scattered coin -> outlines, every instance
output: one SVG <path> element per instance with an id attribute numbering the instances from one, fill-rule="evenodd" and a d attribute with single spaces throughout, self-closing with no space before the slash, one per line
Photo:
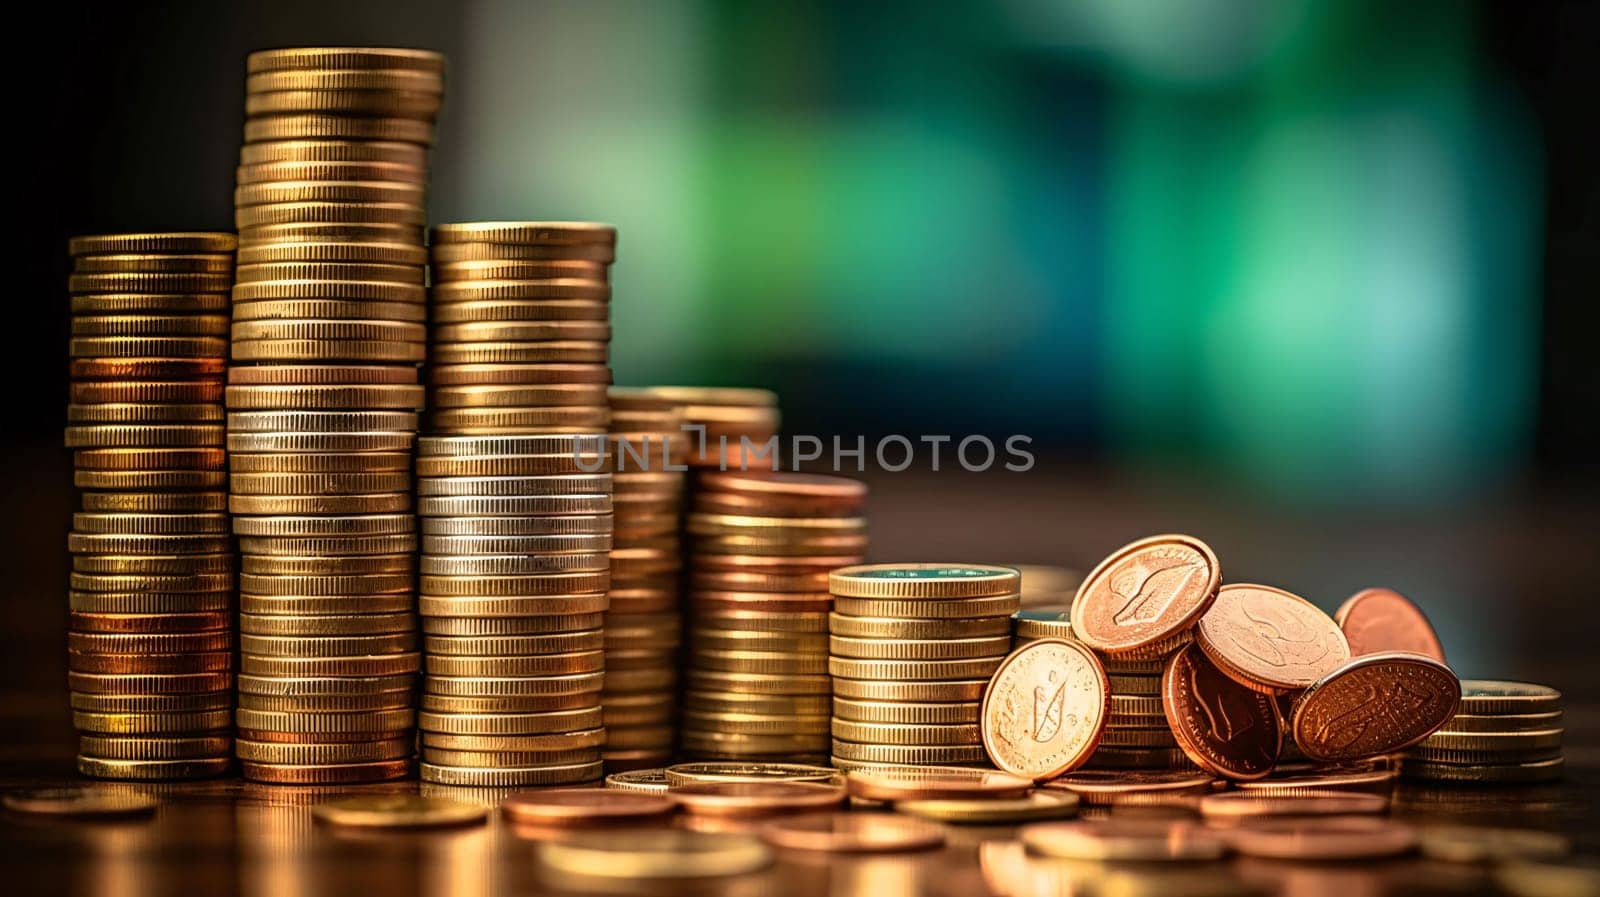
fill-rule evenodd
<path id="1" fill-rule="evenodd" d="M 1314 861 L 1334 861 L 1382 858 L 1406 853 L 1416 849 L 1418 842 L 1417 832 L 1409 826 L 1385 819 L 1359 816 L 1347 816 L 1300 820 L 1273 820 L 1254 822 L 1228 830 L 1228 841 L 1234 849 L 1243 855 L 1275 859 Z"/>
<path id="2" fill-rule="evenodd" d="M 1103 805 L 1163 803 L 1169 799 L 1180 798 L 1190 800 L 1212 792 L 1223 784 L 1210 773 L 1191 770 L 1141 770 L 1107 771 L 1080 770 L 1046 782 L 1044 787 L 1075 792 L 1085 804 Z"/>
<path id="3" fill-rule="evenodd" d="M 1220 858 L 1227 851 L 1227 845 L 1220 835 L 1192 822 L 1123 818 L 1112 817 L 1104 820 L 1041 823 L 1024 827 L 1019 833 L 1020 841 L 1033 853 L 1062 859 L 1125 862 L 1163 862 L 1209 860 Z"/>
<path id="4" fill-rule="evenodd" d="M 1334 816 L 1384 813 L 1388 808 L 1389 800 L 1383 796 L 1354 792 L 1305 792 L 1292 797 L 1276 797 L 1264 796 L 1245 791 L 1233 791 L 1203 796 L 1197 806 L 1202 815 L 1212 820 L 1232 820 L 1284 816 Z"/>
<path id="5" fill-rule="evenodd" d="M 666 797 L 692 814 L 725 817 L 754 817 L 796 812 L 818 811 L 842 803 L 848 795 L 843 784 L 795 781 L 764 781 L 760 782 L 729 782 L 688 784 L 669 788 Z"/>
<path id="6" fill-rule="evenodd" d="M 610 835 L 581 836 L 538 844 L 540 859 L 549 866 L 566 872 L 597 877 L 629 879 L 670 879 L 724 877 L 757 871 L 771 865 L 774 853 L 759 839 L 748 835 L 707 833 L 667 829 L 629 832 L 625 839 Z"/>
<path id="7" fill-rule="evenodd" d="M 147 816 L 153 814 L 159 803 L 154 797 L 139 793 L 102 787 L 64 786 L 58 787 L 20 789 L 5 792 L 0 800 L 7 809 L 22 813 L 62 817 L 97 818 Z"/>
<path id="8" fill-rule="evenodd" d="M 727 761 L 714 761 L 679 764 L 665 768 L 665 779 L 669 786 L 676 787 L 698 784 L 709 784 L 733 782 L 827 782 L 839 776 L 839 771 L 830 767 L 807 764 Z"/>
<path id="9" fill-rule="evenodd" d="M 1036 791 L 1019 798 L 943 799 L 899 801 L 894 804 L 895 812 L 956 824 L 1011 824 L 1068 818 L 1076 815 L 1081 800 L 1075 793 L 1063 791 Z"/>
<path id="10" fill-rule="evenodd" d="M 669 786 L 665 768 L 651 768 L 610 773 L 605 779 L 605 787 L 634 792 L 649 794 L 664 794 Z"/>
<path id="11" fill-rule="evenodd" d="M 1516 861 L 1498 867 L 1494 872 L 1495 882 L 1514 897 L 1591 897 L 1600 892 L 1600 869 L 1591 862 L 1586 864 L 1526 861 Z"/>
<path id="12" fill-rule="evenodd" d="M 334 825 L 369 828 L 425 828 L 458 826 L 480 823 L 487 817 L 485 808 L 450 800 L 393 794 L 350 797 L 320 804 L 313 808 L 313 816 L 320 821 Z"/>
<path id="13" fill-rule="evenodd" d="M 937 848 L 945 843 L 945 832 L 939 825 L 906 817 L 879 813 L 830 813 L 781 818 L 760 827 L 760 836 L 774 846 L 798 850 L 855 853 L 901 852 Z"/>
<path id="14" fill-rule="evenodd" d="M 1439 825 L 1419 828 L 1419 845 L 1423 855 L 1431 859 L 1463 863 L 1506 862 L 1520 860 L 1535 860 L 1559 858 L 1571 852 L 1571 840 L 1559 833 L 1526 829 Z"/>
<path id="15" fill-rule="evenodd" d="M 661 818 L 674 812 L 675 804 L 662 795 L 640 793 L 616 788 L 575 788 L 569 789 L 518 792 L 506 798 L 500 805 L 503 813 L 515 822 L 548 825 L 582 825 L 637 821 Z"/>
<path id="16" fill-rule="evenodd" d="M 851 797 L 883 801 L 930 800 L 1007 799 L 1022 798 L 1033 787 L 1032 780 L 1003 773 L 979 769 L 934 766 L 906 767 L 870 766 L 850 771 L 846 783 Z"/>

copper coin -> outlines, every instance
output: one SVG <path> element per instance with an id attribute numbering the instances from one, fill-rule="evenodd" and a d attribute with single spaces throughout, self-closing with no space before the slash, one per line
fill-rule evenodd
<path id="1" fill-rule="evenodd" d="M 469 825 L 482 822 L 488 813 L 484 808 L 459 801 L 402 794 L 380 794 L 348 797 L 317 805 L 311 812 L 319 821 L 333 825 L 366 828 L 433 828 Z"/>
<path id="2" fill-rule="evenodd" d="M 1349 659 L 1349 648 L 1339 627 L 1315 605 L 1287 591 L 1263 585 L 1231 584 L 1220 589 L 1215 601 L 1196 627 L 1196 641 L 1221 671 L 1248 687 L 1269 692 L 1306 688 Z"/>
<path id="3" fill-rule="evenodd" d="M 1387 652 L 1357 657 L 1315 682 L 1296 702 L 1290 731 L 1302 752 L 1312 760 L 1335 761 L 1392 753 L 1414 745 L 1447 723 L 1460 706 L 1461 683 L 1445 664 L 1423 655 L 1401 652 Z"/>
<path id="4" fill-rule="evenodd" d="M 663 796 L 613 788 L 576 788 L 556 790 L 522 791 L 510 795 L 500 805 L 502 812 L 514 822 L 544 825 L 581 825 L 629 822 L 659 818 L 671 814 L 676 806 Z"/>
<path id="5" fill-rule="evenodd" d="M 897 852 L 929 849 L 943 846 L 945 839 L 944 829 L 936 824 L 902 816 L 879 813 L 833 813 L 799 816 L 776 820 L 762 826 L 759 833 L 769 843 L 775 846 L 794 849 L 835 852 Z"/>
<path id="6" fill-rule="evenodd" d="M 987 754 L 999 769 L 1025 778 L 1049 779 L 1082 764 L 1098 745 L 1109 713 L 1110 693 L 1107 677 L 1097 658 L 1082 644 L 1059 639 L 1037 639 L 1014 652 L 998 667 L 984 696 L 981 711 L 981 737 Z"/>
<path id="7" fill-rule="evenodd" d="M 1136 798 L 1150 796 L 1185 797 L 1191 798 L 1209 793 L 1223 784 L 1210 773 L 1184 770 L 1119 770 L 1115 771 L 1081 770 L 1045 783 L 1045 787 L 1071 791 L 1078 794 L 1083 803 L 1094 805 L 1109 805 L 1147 802 Z"/>
<path id="8" fill-rule="evenodd" d="M 1385 813 L 1389 806 L 1388 798 L 1374 794 L 1332 791 L 1320 792 L 1310 791 L 1291 797 L 1276 797 L 1257 794 L 1246 791 L 1231 791 L 1204 796 L 1199 801 L 1198 808 L 1202 815 L 1212 819 L 1238 819 L 1281 816 L 1335 816 Z"/>
<path id="9" fill-rule="evenodd" d="M 670 788 L 665 796 L 693 814 L 726 817 L 749 817 L 773 815 L 792 812 L 825 810 L 843 802 L 848 794 L 842 784 L 773 781 L 769 782 L 729 782 L 686 785 Z"/>
<path id="10" fill-rule="evenodd" d="M 1016 798 L 1025 795 L 1033 785 L 1032 780 L 992 771 L 974 768 L 929 766 L 909 767 L 890 767 L 884 766 L 852 770 L 849 774 L 846 783 L 850 795 L 858 798 L 883 801 L 978 798 Z"/>
<path id="11" fill-rule="evenodd" d="M 1282 732 L 1273 698 L 1241 685 L 1217 669 L 1193 643 L 1172 656 L 1162 677 L 1162 706 L 1166 720 L 1182 751 L 1198 766 L 1220 776 L 1244 780 L 1262 778 L 1272 771 L 1282 747 Z"/>
<path id="12" fill-rule="evenodd" d="M 1184 535 L 1162 535 L 1138 541 L 1121 548 L 1104 560 L 1085 578 L 1074 599 L 1071 612 L 1071 627 L 1074 635 L 1095 650 L 1113 654 L 1135 650 L 1166 640 L 1189 629 L 1204 615 L 1216 597 L 1222 571 L 1214 552 L 1200 540 Z"/>
<path id="13" fill-rule="evenodd" d="M 1278 796 L 1295 796 L 1308 793 L 1320 793 L 1325 791 L 1360 792 L 1386 796 L 1392 792 L 1397 778 L 1397 772 L 1387 767 L 1359 770 L 1288 774 L 1279 774 L 1260 780 L 1239 782 L 1237 787 L 1255 794 Z"/>
<path id="14" fill-rule="evenodd" d="M 1425 655 L 1442 663 L 1446 661 L 1442 645 L 1432 625 L 1419 607 L 1401 594 L 1385 588 L 1371 588 L 1359 592 L 1349 598 L 1336 611 L 1333 618 L 1345 635 L 1352 656 L 1391 651 L 1404 651 Z"/>
<path id="15" fill-rule="evenodd" d="M 1399 855 L 1416 849 L 1418 842 L 1417 832 L 1409 826 L 1386 819 L 1360 816 L 1347 816 L 1322 819 L 1288 820 L 1272 820 L 1253 823 L 1229 830 L 1228 839 L 1232 847 L 1241 854 L 1263 858 L 1324 861 L 1379 858 Z"/>
<path id="16" fill-rule="evenodd" d="M 1195 861 L 1217 859 L 1226 852 L 1227 845 L 1220 835 L 1192 822 L 1112 817 L 1104 820 L 1041 823 L 1024 827 L 1019 833 L 1020 839 L 1030 852 L 1059 859 L 1123 862 Z"/>
<path id="17" fill-rule="evenodd" d="M 62 817 L 97 818 L 144 816 L 153 814 L 159 803 L 155 798 L 135 792 L 101 787 L 64 786 L 7 791 L 0 800 L 7 809 L 22 813 Z"/>

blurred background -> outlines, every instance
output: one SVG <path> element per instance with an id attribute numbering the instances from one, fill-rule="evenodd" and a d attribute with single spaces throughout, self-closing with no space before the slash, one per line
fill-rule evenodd
<path id="1" fill-rule="evenodd" d="M 4 675 L 59 711 L 71 462 L 59 443 L 65 402 L 67 236 L 112 230 L 230 229 L 247 51 L 296 44 L 388 44 L 441 49 L 450 61 L 431 200 L 433 220 L 582 217 L 619 226 L 613 354 L 618 382 L 761 385 L 778 390 L 790 433 L 1029 436 L 1040 463 L 1028 474 L 931 472 L 870 472 L 877 558 L 1052 563 L 1086 569 L 1124 540 L 1177 528 L 1211 541 L 1230 580 L 1282 584 L 1331 609 L 1358 587 L 1392 585 L 1431 611 L 1463 675 L 1532 677 L 1600 697 L 1593 663 L 1600 526 L 1600 377 L 1591 322 L 1600 291 L 1594 98 L 1600 30 L 1592 4 L 1344 0 L 996 0 L 992 2 L 746 2 L 703 0 L 417 2 L 230 2 L 45 8 L 14 83 L 20 230 L 10 269 L 27 272 L 8 303 L 7 604 L 20 650 L 4 652 Z"/>

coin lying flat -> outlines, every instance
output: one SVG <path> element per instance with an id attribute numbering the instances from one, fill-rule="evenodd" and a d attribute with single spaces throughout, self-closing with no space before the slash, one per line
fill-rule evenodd
<path id="1" fill-rule="evenodd" d="M 1222 783 L 1210 773 L 1190 770 L 1080 770 L 1046 782 L 1044 787 L 1075 792 L 1085 804 L 1102 805 L 1162 803 L 1171 798 L 1187 798 L 1191 800 L 1211 792 Z"/>
<path id="2" fill-rule="evenodd" d="M 945 840 L 944 829 L 937 824 L 901 816 L 873 813 L 832 813 L 789 817 L 766 823 L 760 830 L 761 837 L 775 846 L 799 850 L 858 853 L 897 852 L 929 849 L 942 846 Z"/>
<path id="3" fill-rule="evenodd" d="M 1114 817 L 1104 820 L 1041 823 L 1024 827 L 1018 836 L 1030 852 L 1059 859 L 1142 862 L 1211 860 L 1221 857 L 1227 851 L 1227 844 L 1218 834 L 1191 822 L 1148 819 L 1121 819 Z"/>
<path id="4" fill-rule="evenodd" d="M 1315 819 L 1256 822 L 1229 830 L 1228 841 L 1241 854 L 1263 858 L 1319 861 L 1350 860 L 1394 856 L 1415 850 L 1419 841 L 1416 831 L 1409 826 L 1386 819 L 1360 816 L 1347 816 Z"/>
<path id="5" fill-rule="evenodd" d="M 548 866 L 568 873 L 611 878 L 700 878 L 738 875 L 763 869 L 773 862 L 773 852 L 758 839 L 747 835 L 707 833 L 667 829 L 629 832 L 626 839 L 604 834 L 544 842 L 539 845 L 540 858 Z"/>
<path id="6" fill-rule="evenodd" d="M 1023 797 L 1033 786 L 1032 780 L 1003 773 L 980 769 L 930 766 L 910 767 L 870 766 L 850 771 L 846 785 L 852 797 L 886 801 L 923 800 L 1010 799 Z"/>
<path id="7" fill-rule="evenodd" d="M 669 788 L 666 797 L 694 815 L 743 818 L 828 809 L 843 802 L 848 794 L 843 784 L 799 781 L 765 781 L 761 782 L 729 782 L 690 784 Z"/>
<path id="8" fill-rule="evenodd" d="M 1110 691 L 1104 671 L 1095 656 L 1080 643 L 1057 639 L 1036 640 L 1012 653 L 995 673 L 982 704 L 982 738 L 985 749 L 998 768 L 1015 775 L 1036 779 L 1048 779 L 1081 765 L 1099 744 L 1109 710 Z"/>
<path id="9" fill-rule="evenodd" d="M 1340 666 L 1312 684 L 1295 702 L 1292 723 L 1293 739 L 1305 755 L 1315 760 L 1338 761 L 1391 753 L 1415 745 L 1446 724 L 1459 708 L 1461 691 L 1458 679 L 1445 664 L 1423 655 L 1403 652 L 1384 652 L 1360 656 Z"/>
<path id="10" fill-rule="evenodd" d="M 488 816 L 485 808 L 450 800 L 403 795 L 372 795 L 345 798 L 313 807 L 313 816 L 320 821 L 335 825 L 357 827 L 400 828 L 446 827 L 480 823 Z"/>
<path id="11" fill-rule="evenodd" d="M 517 822 L 550 825 L 580 825 L 638 821 L 663 817 L 674 812 L 675 804 L 663 796 L 613 788 L 576 788 L 572 789 L 519 792 L 508 797 L 501 803 L 501 810 L 509 818 Z"/>
<path id="12" fill-rule="evenodd" d="M 1168 640 L 1190 629 L 1205 614 L 1216 597 L 1222 570 L 1214 552 L 1202 541 L 1184 535 L 1164 535 L 1144 539 L 1122 547 L 1105 559 L 1084 579 L 1072 603 L 1070 624 L 1073 635 L 1095 650 L 1114 655 L 1134 651 Z"/>
<path id="13" fill-rule="evenodd" d="M 1360 591 L 1345 601 L 1334 614 L 1334 621 L 1343 631 L 1353 656 L 1389 651 L 1403 651 L 1421 654 L 1443 663 L 1445 656 L 1439 637 L 1420 608 L 1404 596 L 1390 589 L 1372 588 Z"/>
<path id="14" fill-rule="evenodd" d="M 1076 815 L 1080 802 L 1078 796 L 1068 791 L 1037 791 L 1020 798 L 1000 799 L 954 799 L 907 801 L 897 802 L 894 806 L 895 812 L 957 824 L 1010 824 L 1068 818 Z"/>
<path id="15" fill-rule="evenodd" d="M 159 803 L 156 799 L 145 794 L 99 787 L 64 786 L 60 787 L 23 789 L 6 792 L 0 800 L 6 808 L 17 812 L 61 817 L 96 818 L 145 816 L 153 814 Z"/>
<path id="16" fill-rule="evenodd" d="M 1500 866 L 1494 873 L 1495 881 L 1507 892 L 1517 897 L 1589 897 L 1600 892 L 1600 868 L 1592 864 L 1517 861 Z"/>
<path id="17" fill-rule="evenodd" d="M 653 768 L 618 772 L 607 775 L 604 782 L 605 787 L 621 790 L 649 794 L 664 794 L 669 786 L 665 768 Z"/>
<path id="18" fill-rule="evenodd" d="M 666 768 L 665 773 L 666 782 L 673 787 L 695 784 L 730 782 L 827 782 L 839 774 L 838 770 L 828 767 L 805 764 L 720 761 L 677 764 Z"/>
<path id="19" fill-rule="evenodd" d="M 1378 795 L 1353 792 L 1308 792 L 1292 797 L 1274 797 L 1258 795 L 1245 791 L 1232 791 L 1201 797 L 1198 804 L 1199 812 L 1210 820 L 1233 820 L 1269 817 L 1334 816 L 1384 813 L 1388 808 L 1390 800 Z"/>
<path id="20" fill-rule="evenodd" d="M 1426 826 L 1419 830 L 1419 843 L 1422 853 L 1431 859 L 1463 863 L 1501 862 L 1558 858 L 1569 853 L 1572 848 L 1571 840 L 1558 833 L 1538 830 L 1466 826 Z"/>

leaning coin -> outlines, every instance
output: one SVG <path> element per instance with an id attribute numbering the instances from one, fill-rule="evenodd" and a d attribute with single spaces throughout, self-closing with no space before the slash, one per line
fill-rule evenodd
<path id="1" fill-rule="evenodd" d="M 0 800 L 7 809 L 22 813 L 66 817 L 90 818 L 126 817 L 152 815 L 159 802 L 155 798 L 140 793 L 93 786 L 63 786 L 57 787 L 22 789 L 6 792 Z"/>
<path id="2" fill-rule="evenodd" d="M 1417 832 L 1408 825 L 1381 818 L 1351 816 L 1316 819 L 1257 822 L 1229 830 L 1228 839 L 1233 848 L 1243 855 L 1266 858 L 1314 861 L 1352 860 L 1393 856 L 1415 850 L 1418 844 Z"/>
<path id="3" fill-rule="evenodd" d="M 399 828 L 447 827 L 480 823 L 488 816 L 485 808 L 450 800 L 396 794 L 348 797 L 313 807 L 313 816 L 320 821 L 334 825 L 358 827 Z"/>
<path id="4" fill-rule="evenodd" d="M 1095 650 L 1113 655 L 1153 646 L 1188 631 L 1206 613 L 1217 596 L 1222 570 L 1214 552 L 1202 541 L 1185 535 L 1162 535 L 1128 544 L 1105 559 L 1084 579 L 1073 602 L 1070 622 L 1073 635 Z"/>
<path id="5" fill-rule="evenodd" d="M 1305 599 L 1284 590 L 1264 585 L 1230 584 L 1219 589 L 1214 602 L 1195 627 L 1195 639 L 1216 667 L 1245 686 L 1269 693 L 1304 689 L 1349 660 L 1350 650 L 1343 633 L 1325 613 Z"/>
<path id="6" fill-rule="evenodd" d="M 1453 672 L 1442 663 L 1424 655 L 1402 652 L 1384 652 L 1360 656 L 1337 667 L 1313 683 L 1295 701 L 1291 730 L 1296 744 L 1309 759 L 1324 761 L 1346 760 L 1391 753 L 1413 746 L 1446 724 L 1459 708 L 1462 687 Z M 1394 711 L 1399 705 L 1406 708 L 1402 714 Z"/>
<path id="7" fill-rule="evenodd" d="M 1105 820 L 1044 823 L 1028 826 L 1019 831 L 1020 839 L 1030 852 L 1059 859 L 1141 862 L 1210 860 L 1219 858 L 1226 852 L 1227 844 L 1218 834 L 1191 822 L 1144 819 L 1121 819 L 1114 817 Z"/>
<path id="8" fill-rule="evenodd" d="M 1109 710 L 1110 691 L 1104 671 L 1092 652 L 1081 643 L 1057 639 L 1043 639 L 1031 642 L 1010 655 L 995 673 L 982 702 L 982 743 L 997 767 L 1015 775 L 1036 779 L 1048 779 L 1081 765 L 1099 744 Z"/>
<path id="9" fill-rule="evenodd" d="M 1368 588 L 1350 597 L 1336 611 L 1333 618 L 1345 634 L 1352 656 L 1389 651 L 1404 651 L 1422 654 L 1442 663 L 1446 660 L 1439 637 L 1421 609 L 1404 596 L 1390 589 Z"/>
<path id="10" fill-rule="evenodd" d="M 1190 644 L 1171 657 L 1162 676 L 1162 705 L 1165 720 L 1182 751 L 1197 765 L 1214 774 L 1237 779 L 1255 779 L 1267 776 L 1276 765 L 1283 741 L 1278 712 L 1271 697 L 1237 683 L 1217 669 L 1198 646 Z"/>
<path id="11" fill-rule="evenodd" d="M 523 791 L 510 795 L 500 805 L 504 816 L 518 823 L 565 826 L 631 822 L 661 818 L 674 812 L 675 804 L 662 796 L 609 788 L 576 788 L 561 790 Z"/>
<path id="12" fill-rule="evenodd" d="M 772 864 L 773 852 L 758 839 L 746 835 L 705 833 L 668 829 L 630 832 L 626 838 L 618 838 L 612 833 L 539 843 L 539 854 L 544 864 L 560 871 L 582 875 L 611 878 L 679 879 L 730 876 L 757 871 Z"/>
<path id="13" fill-rule="evenodd" d="M 1069 818 L 1077 814 L 1080 801 L 1077 795 L 1067 791 L 1037 791 L 1020 798 L 1000 799 L 951 799 L 896 802 L 894 806 L 896 812 L 957 824 L 1010 824 Z"/>
<path id="14" fill-rule="evenodd" d="M 730 782 L 691 784 L 669 788 L 665 796 L 692 814 L 730 818 L 746 818 L 797 812 L 822 810 L 841 804 L 848 795 L 843 784 L 793 781 L 764 781 L 760 782 Z"/>
<path id="15" fill-rule="evenodd" d="M 915 851 L 939 847 L 945 843 L 945 830 L 937 824 L 895 815 L 868 813 L 821 813 L 779 819 L 763 825 L 759 833 L 767 842 L 779 847 L 801 850 L 854 853 Z"/>

